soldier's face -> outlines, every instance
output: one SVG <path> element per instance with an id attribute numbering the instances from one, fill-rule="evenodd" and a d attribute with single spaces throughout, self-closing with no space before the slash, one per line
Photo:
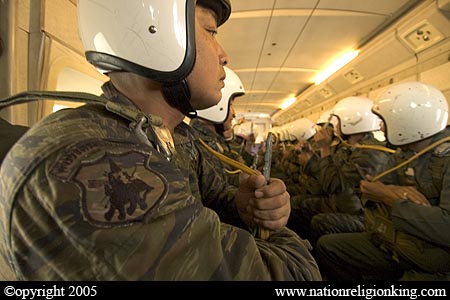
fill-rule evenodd
<path id="1" fill-rule="evenodd" d="M 223 67 L 228 59 L 224 51 L 216 39 L 217 28 L 216 19 L 213 11 L 197 6 L 195 11 L 196 19 L 196 61 L 193 70 L 187 78 L 191 93 L 191 104 L 194 109 L 202 109 L 210 107 L 216 104 L 220 101 L 222 95 L 221 90 L 224 86 L 225 72 Z"/>

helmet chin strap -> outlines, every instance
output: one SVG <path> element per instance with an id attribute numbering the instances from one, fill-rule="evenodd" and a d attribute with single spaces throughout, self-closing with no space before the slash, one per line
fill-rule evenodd
<path id="1" fill-rule="evenodd" d="M 215 129 L 217 133 L 222 134 L 223 134 L 223 133 L 225 130 L 223 122 L 222 124 L 214 124 Z"/>
<path id="2" fill-rule="evenodd" d="M 167 82 L 163 83 L 163 93 L 166 99 L 171 106 L 178 109 L 186 116 L 190 118 L 197 118 L 197 112 L 192 107 L 190 103 L 190 99 L 191 97 L 188 84 L 186 78 L 181 81 L 175 82 Z"/>

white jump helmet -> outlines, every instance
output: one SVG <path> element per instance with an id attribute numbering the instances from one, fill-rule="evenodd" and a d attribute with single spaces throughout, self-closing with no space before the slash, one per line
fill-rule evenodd
<path id="1" fill-rule="evenodd" d="M 347 135 L 380 130 L 380 125 L 381 119 L 371 111 L 373 104 L 373 100 L 365 97 L 347 97 L 338 102 L 334 107 L 332 113 L 339 118 L 341 132 L 345 135 Z"/>
<path id="2" fill-rule="evenodd" d="M 264 135 L 264 133 L 260 133 L 256 136 L 255 140 L 255 144 L 260 144 L 264 142 L 265 142 L 266 138 L 267 135 Z"/>
<path id="3" fill-rule="evenodd" d="M 286 129 L 286 125 L 282 125 L 284 126 L 279 127 L 280 137 L 280 141 L 282 142 L 286 142 L 290 140 L 289 137 L 289 135 Z"/>
<path id="4" fill-rule="evenodd" d="M 289 123 L 286 127 L 291 141 L 297 140 L 300 141 L 305 141 L 312 137 L 316 133 L 315 124 L 310 120 L 306 118 L 302 118 Z"/>
<path id="5" fill-rule="evenodd" d="M 277 127 L 273 127 L 268 130 L 269 133 L 270 131 L 273 135 L 275 139 L 274 138 L 274 142 L 278 143 L 279 142 L 281 141 L 281 131 L 280 127 L 276 126 Z M 266 135 L 267 137 L 267 132 Z"/>
<path id="6" fill-rule="evenodd" d="M 393 85 L 387 88 L 378 98 L 373 107 L 373 112 L 380 116 L 385 123 L 386 135 L 388 142 L 394 145 L 399 146 L 415 142 L 434 135 L 442 130 L 446 127 L 448 119 L 448 104 L 446 99 L 442 92 L 430 85 L 419 82 L 405 82 Z"/>
<path id="7" fill-rule="evenodd" d="M 211 9 L 216 13 L 218 27 L 228 19 L 231 12 L 230 0 L 141 0 L 137 1 L 123 0 L 78 0 L 78 19 L 80 36 L 83 43 L 87 60 L 101 71 L 105 73 L 113 71 L 129 71 L 162 83 L 165 96 L 171 105 L 175 107 L 187 115 L 195 116 L 195 112 L 189 103 L 190 93 L 186 78 L 193 68 L 196 56 L 195 35 L 195 4 Z"/>
<path id="8" fill-rule="evenodd" d="M 326 110 L 328 111 L 324 111 L 317 120 L 316 123 L 318 125 L 323 125 L 329 122 L 333 127 L 336 127 L 338 123 L 336 116 L 332 115 L 332 110 Z"/>
<path id="9" fill-rule="evenodd" d="M 235 126 L 233 129 L 235 137 L 236 135 L 245 139 L 252 134 L 252 130 L 253 124 L 252 122 L 247 121 L 243 123 Z"/>
<path id="10" fill-rule="evenodd" d="M 216 105 L 206 109 L 201 110 L 197 110 L 197 115 L 198 117 L 212 122 L 216 124 L 222 124 L 227 119 L 230 109 L 230 104 L 232 100 L 236 97 L 241 96 L 245 94 L 245 90 L 242 83 L 240 79 L 235 72 L 228 68 L 229 67 L 224 67 L 226 73 L 226 77 L 224 83 L 224 87 L 222 90 L 222 97 L 220 101 Z"/>

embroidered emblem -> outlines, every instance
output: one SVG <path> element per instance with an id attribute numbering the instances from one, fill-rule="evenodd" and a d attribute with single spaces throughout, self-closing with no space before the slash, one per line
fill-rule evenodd
<path id="1" fill-rule="evenodd" d="M 84 215 L 91 224 L 103 227 L 110 227 L 120 225 L 125 225 L 137 222 L 141 222 L 167 195 L 168 185 L 167 181 L 163 175 L 147 167 L 147 157 L 144 153 L 132 151 L 120 154 L 105 153 L 101 157 L 97 154 L 94 159 L 83 161 L 74 179 L 80 183 L 82 191 L 82 210 Z"/>

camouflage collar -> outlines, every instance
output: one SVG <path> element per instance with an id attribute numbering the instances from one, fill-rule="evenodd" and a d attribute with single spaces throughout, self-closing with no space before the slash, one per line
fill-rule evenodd
<path id="1" fill-rule="evenodd" d="M 162 120 L 159 116 L 147 114 L 141 110 L 129 99 L 123 95 L 113 86 L 111 82 L 106 82 L 102 87 L 104 94 L 105 98 L 109 99 L 105 106 L 110 111 L 116 114 L 133 122 L 138 123 L 145 129 L 150 126 L 162 126 Z"/>

